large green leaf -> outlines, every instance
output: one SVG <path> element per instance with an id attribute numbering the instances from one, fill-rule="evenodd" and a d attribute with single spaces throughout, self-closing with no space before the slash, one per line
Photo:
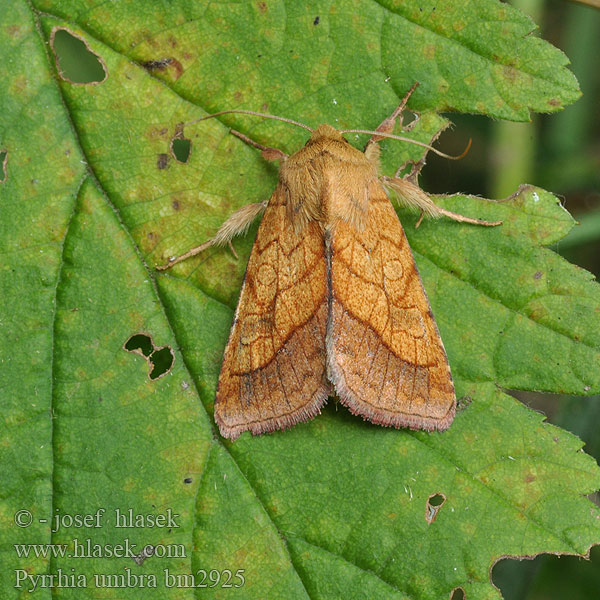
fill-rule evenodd
<path id="1" fill-rule="evenodd" d="M 471 216 L 504 220 L 502 227 L 487 229 L 436 220 L 414 228 L 416 216 L 400 212 L 448 352 L 463 409 L 443 435 L 388 430 L 365 423 L 332 402 L 317 419 L 286 432 L 229 443 L 219 437 L 211 419 L 215 386 L 235 302 L 255 229 L 236 244 L 240 259 L 215 249 L 157 278 L 153 266 L 209 237 L 228 214 L 246 202 L 267 199 L 276 182 L 276 170 L 214 120 L 180 126 L 213 110 L 238 107 L 266 110 L 308 122 L 375 127 L 416 79 L 421 83 L 410 105 L 423 113 L 411 136 L 426 141 L 446 124 L 435 112 L 446 108 L 525 120 L 530 110 L 554 110 L 578 97 L 578 88 L 559 51 L 529 34 L 534 26 L 521 14 L 498 2 L 313 2 L 164 3 L 160 4 L 40 2 L 11 4 L 0 16 L 2 129 L 0 151 L 6 152 L 6 182 L 0 183 L 1 305 L 0 389 L 4 417 L 0 506 L 3 597 L 25 597 L 39 574 L 82 574 L 87 589 L 59 589 L 64 598 L 100 597 L 441 598 L 460 586 L 469 598 L 499 598 L 489 578 L 490 567 L 502 556 L 529 556 L 542 552 L 585 554 L 600 538 L 599 512 L 584 496 L 600 487 L 600 471 L 575 437 L 550 425 L 502 391 L 502 387 L 584 394 L 600 393 L 600 292 L 593 279 L 544 247 L 564 237 L 574 222 L 550 193 L 527 186 L 502 203 L 458 196 L 437 199 L 442 205 Z M 89 85 L 72 83 L 65 62 L 57 71 L 52 43 L 61 28 L 79 36 L 100 59 L 106 78 Z M 73 553 L 76 539 L 101 544 L 135 543 L 135 555 L 148 543 L 158 549 L 140 565 L 129 557 L 36 556 L 35 549 L 13 544 L 62 544 Z M 225 121 L 260 141 L 292 151 L 305 140 L 305 131 L 237 116 Z M 135 333 L 149 336 L 156 347 L 170 346 L 176 359 L 164 378 L 149 379 L 147 359 L 122 347 Z M 201 570 L 245 570 L 242 588 L 193 588 L 168 578 Z M 173 513 L 176 526 L 115 528 L 115 510 L 144 514 Z M 51 515 L 91 514 L 106 509 L 101 527 L 49 529 Z M 420 155 L 420 149 L 389 141 L 383 144 L 384 170 Z M 178 163 L 169 147 L 178 134 L 192 141 L 190 160 Z M 108 582 L 95 574 L 117 574 L 129 577 L 119 589 L 97 590 Z M 32 525 L 19 528 L 12 519 L 19 510 L 31 511 Z M 37 597 L 50 597 L 49 580 L 38 581 Z M 141 574 L 157 576 L 156 588 L 141 587 Z"/>

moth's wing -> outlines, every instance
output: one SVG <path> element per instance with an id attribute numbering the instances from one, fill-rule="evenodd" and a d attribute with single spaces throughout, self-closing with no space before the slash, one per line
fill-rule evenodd
<path id="1" fill-rule="evenodd" d="M 354 413 L 377 424 L 416 429 L 445 430 L 454 418 L 456 401 L 452 379 L 445 351 L 408 243 L 398 218 L 382 186 L 375 180 L 369 189 L 369 207 L 362 231 L 343 221 L 338 222 L 329 240 L 327 249 L 331 266 L 331 312 L 327 334 L 328 365 L 329 375 L 342 402 Z"/>
<path id="2" fill-rule="evenodd" d="M 296 233 L 285 203 L 285 193 L 279 185 L 265 210 L 250 257 L 233 324 L 225 352 L 216 395 L 215 419 L 223 436 L 234 439 L 247 430 L 257 434 L 285 428 L 314 417 L 327 399 L 330 389 L 326 376 L 326 359 L 325 340 L 328 308 L 327 271 L 323 233 L 316 222 L 309 223 Z"/>

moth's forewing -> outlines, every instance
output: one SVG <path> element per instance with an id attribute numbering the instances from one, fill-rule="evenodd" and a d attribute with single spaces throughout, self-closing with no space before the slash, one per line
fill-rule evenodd
<path id="1" fill-rule="evenodd" d="M 353 412 L 377 424 L 416 429 L 445 430 L 454 419 L 456 400 L 448 360 L 406 237 L 396 214 L 381 184 L 375 180 L 369 187 L 368 209 L 363 228 L 359 229 L 343 221 L 337 224 L 326 249 L 331 266 L 331 308 L 327 334 L 328 362 L 330 376 L 341 401 Z"/>
<path id="2" fill-rule="evenodd" d="M 331 388 L 326 376 L 325 336 L 328 307 L 327 277 L 323 235 L 316 221 L 307 224 L 301 232 L 296 232 L 285 204 L 285 193 L 279 185 L 265 210 L 250 257 L 219 379 L 215 407 L 215 419 L 223 436 L 234 439 L 246 430 L 259 434 L 292 426 L 315 416 L 326 400 Z"/>

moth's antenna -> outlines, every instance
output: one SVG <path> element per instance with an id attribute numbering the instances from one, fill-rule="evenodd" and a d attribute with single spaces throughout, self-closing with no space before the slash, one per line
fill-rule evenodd
<path id="1" fill-rule="evenodd" d="M 440 156 L 452 160 L 458 160 L 465 156 L 471 145 L 471 140 L 470 138 L 466 150 L 458 156 L 451 156 L 427 144 L 408 138 L 379 131 L 356 129 L 349 129 L 345 130 L 340 130 L 340 133 L 351 133 L 375 135 L 375 136 L 389 138 L 414 144 L 426 148 L 431 151 Z M 185 125 L 190 125 L 205 120 L 227 114 L 245 114 L 281 121 L 297 126 L 314 133 L 313 129 L 302 123 L 291 119 L 275 115 L 240 109 L 232 109 L 211 114 L 186 123 Z"/>
<path id="2" fill-rule="evenodd" d="M 470 138 L 466 149 L 460 155 L 456 156 L 449 155 L 440 151 L 432 146 L 419 141 L 404 137 L 379 131 L 364 130 L 358 129 L 348 129 L 346 130 L 340 130 L 340 133 L 349 133 L 368 134 L 380 137 L 389 138 L 414 144 L 426 148 L 431 151 L 440 156 L 452 160 L 458 160 L 464 157 L 467 153 L 471 145 L 471 140 Z"/>
<path id="3" fill-rule="evenodd" d="M 315 131 L 304 124 L 291 119 L 274 115 L 256 112 L 254 111 L 238 109 L 232 109 L 218 112 L 186 123 L 188 125 L 225 114 L 235 113 L 240 114 L 246 114 L 286 122 L 305 129 L 312 133 Z"/>

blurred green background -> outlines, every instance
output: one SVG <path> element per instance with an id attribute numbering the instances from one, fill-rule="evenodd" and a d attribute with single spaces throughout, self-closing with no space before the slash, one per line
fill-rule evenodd
<path id="1" fill-rule="evenodd" d="M 474 145 L 462 161 L 444 160 L 430 153 L 422 178 L 422 188 L 433 193 L 465 192 L 500 199 L 514 193 L 520 184 L 527 183 L 545 188 L 563 198 L 563 205 L 580 223 L 568 236 L 552 248 L 568 260 L 599 276 L 600 270 L 600 70 L 600 10 L 587 5 L 595 2 L 569 2 L 561 0 L 512 0 L 512 4 L 531 16 L 540 27 L 539 35 L 564 51 L 570 59 L 584 96 L 561 113 L 552 115 L 534 115 L 531 123 L 502 122 L 475 115 L 448 115 L 456 127 L 444 133 L 438 146 L 445 152 L 460 155 L 470 137 Z M 493 568 L 493 580 L 507 600 L 589 600 L 600 598 L 600 545 L 591 551 L 590 559 L 544 555 L 532 560 L 502 560 Z M 515 396 L 534 409 L 543 412 L 551 422 L 578 435 L 586 444 L 585 451 L 600 460 L 600 397 L 578 397 L 516 392 Z M 72 81 L 85 82 L 102 80 L 103 73 L 96 60 L 87 53 L 80 41 L 60 31 L 54 43 L 63 69 Z M 591 499 L 600 504 L 600 495 Z"/>

